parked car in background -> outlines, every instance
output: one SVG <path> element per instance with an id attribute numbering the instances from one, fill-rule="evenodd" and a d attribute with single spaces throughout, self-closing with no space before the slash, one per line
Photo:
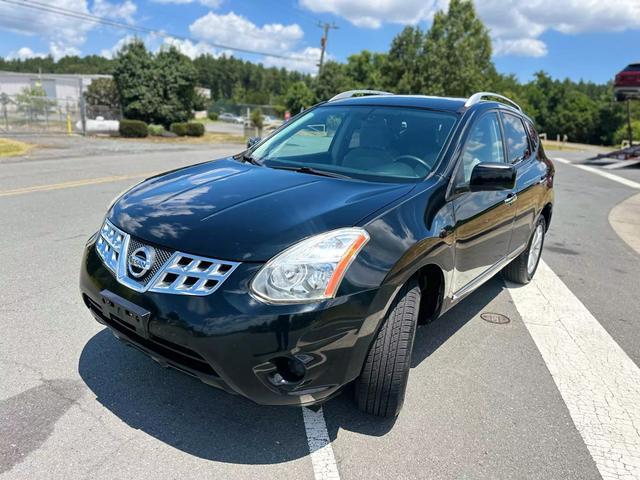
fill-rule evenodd
<path id="1" fill-rule="evenodd" d="M 640 98 L 640 63 L 634 63 L 629 65 L 615 76 L 614 85 L 614 93 L 617 101 L 622 101 L 628 98 Z"/>
<path id="2" fill-rule="evenodd" d="M 218 116 L 218 120 L 221 121 L 231 123 L 242 124 L 243 122 L 243 118 L 230 113 L 223 113 Z"/>
<path id="3" fill-rule="evenodd" d="M 515 102 L 496 94 L 478 93 L 466 100 L 357 91 L 345 92 L 298 115 L 275 133 L 236 156 L 183 168 L 145 180 L 113 201 L 99 230 L 86 243 L 79 282 L 83 300 L 97 321 L 107 326 L 119 339 L 140 349 L 160 364 L 187 373 L 211 385 L 267 405 L 310 405 L 325 402 L 353 381 L 359 409 L 378 416 L 395 417 L 403 406 L 416 328 L 442 315 L 501 270 L 508 280 L 524 285 L 534 277 L 552 215 L 554 166 L 546 156 L 532 123 Z"/>

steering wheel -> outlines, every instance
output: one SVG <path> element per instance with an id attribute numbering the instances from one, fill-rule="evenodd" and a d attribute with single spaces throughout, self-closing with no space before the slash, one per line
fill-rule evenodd
<path id="1" fill-rule="evenodd" d="M 401 155 L 393 159 L 393 163 L 399 162 L 402 163 L 412 163 L 414 164 L 409 166 L 421 165 L 427 169 L 427 171 L 431 171 L 431 166 L 424 160 L 416 156 L 408 154 L 404 154 L 406 155 Z M 408 159 L 411 162 L 407 162 Z"/>

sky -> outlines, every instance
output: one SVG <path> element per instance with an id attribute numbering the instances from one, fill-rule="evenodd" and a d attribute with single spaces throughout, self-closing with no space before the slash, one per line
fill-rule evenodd
<path id="1" fill-rule="evenodd" d="M 24 58 L 51 54 L 56 58 L 69 54 L 83 55 L 96 54 L 110 56 L 136 34 L 154 51 L 167 44 L 174 45 L 192 58 L 204 52 L 214 55 L 230 54 L 267 65 L 316 74 L 320 50 L 321 22 L 330 22 L 339 28 L 330 30 L 327 49 L 328 58 L 340 61 L 364 49 L 386 52 L 394 36 L 406 25 L 417 25 L 427 30 L 436 11 L 447 8 L 448 0 L 0 0 L 0 55 L 6 58 Z M 554 77 L 603 83 L 609 80 L 628 63 L 640 61 L 640 0 L 475 0 L 476 11 L 490 31 L 494 49 L 494 61 L 500 73 L 513 73 L 522 81 L 529 81 L 535 72 L 544 70 Z M 79 13 L 145 30 L 137 32 L 77 19 Z M 268 55 L 244 53 L 230 50 L 226 47 L 262 52 Z M 75 16 L 59 15 L 61 9 Z M 39 9 L 27 8 L 26 3 Z"/>

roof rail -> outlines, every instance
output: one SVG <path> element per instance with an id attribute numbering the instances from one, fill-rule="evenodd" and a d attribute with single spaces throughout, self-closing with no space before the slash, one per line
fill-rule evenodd
<path id="1" fill-rule="evenodd" d="M 346 91 L 338 94 L 331 98 L 329 102 L 353 97 L 357 95 L 361 95 L 365 96 L 370 95 L 393 95 L 393 93 L 384 91 L 372 90 L 349 90 L 351 91 Z"/>
<path id="2" fill-rule="evenodd" d="M 469 97 L 464 106 L 467 108 L 478 103 L 486 98 L 494 98 L 499 99 L 513 107 L 522 112 L 522 108 L 518 104 L 512 100 L 502 95 L 490 92 L 478 92 Z"/>

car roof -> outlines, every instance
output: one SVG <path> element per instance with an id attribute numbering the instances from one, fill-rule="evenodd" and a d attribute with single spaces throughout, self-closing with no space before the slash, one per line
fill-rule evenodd
<path id="1" fill-rule="evenodd" d="M 443 111 L 459 114 L 472 109 L 476 110 L 495 109 L 499 109 L 511 112 L 517 114 L 530 120 L 525 113 L 499 101 L 487 100 L 483 100 L 468 107 L 465 106 L 468 98 L 426 96 L 424 95 L 406 95 L 387 94 L 383 95 L 370 95 L 357 97 L 353 97 L 325 102 L 323 105 L 327 105 L 346 106 L 350 105 L 385 106 L 419 108 Z"/>
<path id="2" fill-rule="evenodd" d="M 461 110 L 464 106 L 466 99 L 460 98 L 437 97 L 420 95 L 367 95 L 369 96 L 354 97 L 326 102 L 330 105 L 343 105 L 341 106 L 354 105 L 389 106 L 406 107 L 423 108 L 446 111 L 457 112 Z"/>

